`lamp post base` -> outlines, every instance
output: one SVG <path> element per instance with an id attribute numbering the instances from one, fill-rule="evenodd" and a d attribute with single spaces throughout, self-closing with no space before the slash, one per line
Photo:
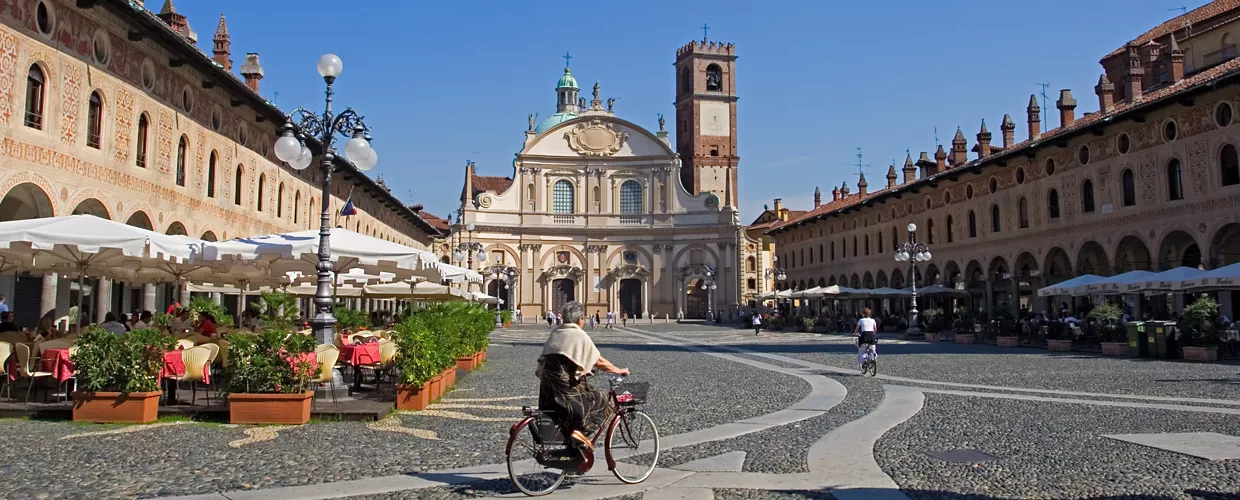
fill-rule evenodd
<path id="1" fill-rule="evenodd" d="M 316 389 L 314 395 L 317 402 L 327 402 L 349 400 L 353 399 L 349 392 L 349 386 L 345 383 L 342 375 L 338 368 L 332 368 L 333 373 L 332 382 L 328 384 L 320 384 Z"/>
<path id="2" fill-rule="evenodd" d="M 924 339 L 924 332 L 917 326 L 915 325 L 910 327 L 905 331 L 903 336 L 903 340 L 919 340 Z"/>

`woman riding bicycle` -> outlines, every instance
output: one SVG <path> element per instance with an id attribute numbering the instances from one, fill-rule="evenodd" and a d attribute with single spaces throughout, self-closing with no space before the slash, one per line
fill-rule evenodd
<path id="1" fill-rule="evenodd" d="M 614 411 L 607 390 L 591 390 L 586 382 L 586 375 L 593 368 L 620 375 L 629 375 L 629 369 L 618 367 L 603 357 L 587 333 L 582 329 L 585 319 L 585 310 L 581 303 L 574 301 L 564 305 L 561 311 L 564 322 L 550 333 L 538 362 L 536 373 L 540 380 L 539 409 L 547 411 L 572 438 L 587 447 L 592 447 L 592 441 L 588 436 L 593 434 L 610 419 Z"/>
<path id="2" fill-rule="evenodd" d="M 873 359 L 877 357 L 876 348 L 876 337 L 877 323 L 871 316 L 871 310 L 865 307 L 862 312 L 862 318 L 858 320 L 853 333 L 854 336 L 858 337 L 858 364 L 864 371 L 864 364 L 868 358 Z"/>

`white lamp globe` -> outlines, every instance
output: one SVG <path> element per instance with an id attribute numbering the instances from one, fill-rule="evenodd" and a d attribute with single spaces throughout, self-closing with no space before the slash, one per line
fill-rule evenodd
<path id="1" fill-rule="evenodd" d="M 322 55 L 317 64 L 317 69 L 320 75 L 326 79 L 334 79 L 339 76 L 343 69 L 343 65 L 341 59 L 334 54 L 329 54 Z"/>
<path id="2" fill-rule="evenodd" d="M 363 171 L 368 171 L 372 169 L 377 163 L 377 152 L 372 148 L 369 155 L 360 162 L 356 164 L 359 169 Z"/>
<path id="3" fill-rule="evenodd" d="M 303 170 L 311 164 L 313 157 L 313 155 L 309 149 L 310 148 L 302 147 L 300 151 L 294 160 L 290 162 L 290 166 L 297 170 Z"/>
<path id="4" fill-rule="evenodd" d="M 346 143 L 345 150 L 345 154 L 348 159 L 356 164 L 360 163 L 372 152 L 368 142 L 364 139 L 360 137 L 353 137 Z"/>
<path id="5" fill-rule="evenodd" d="M 486 254 L 483 251 L 479 250 L 475 256 L 476 260 L 480 263 L 482 263 L 486 262 L 487 258 Z"/>
<path id="6" fill-rule="evenodd" d="M 931 252 L 927 251 L 925 252 L 924 253 L 924 259 L 922 260 L 928 261 L 932 259 L 932 255 Z"/>
<path id="7" fill-rule="evenodd" d="M 454 251 L 452 255 L 454 260 L 459 263 L 459 262 L 463 261 L 464 257 L 463 253 L 459 250 L 455 251 Z"/>
<path id="8" fill-rule="evenodd" d="M 912 223 L 908 223 L 907 230 L 910 232 L 915 232 L 917 228 L 916 224 Z"/>
<path id="9" fill-rule="evenodd" d="M 476 229 L 476 225 L 473 223 L 468 223 L 466 226 L 467 231 L 473 232 Z"/>
<path id="10" fill-rule="evenodd" d="M 273 149 L 277 158 L 285 162 L 292 163 L 300 153 L 303 146 L 290 132 L 281 136 L 276 142 Z"/>

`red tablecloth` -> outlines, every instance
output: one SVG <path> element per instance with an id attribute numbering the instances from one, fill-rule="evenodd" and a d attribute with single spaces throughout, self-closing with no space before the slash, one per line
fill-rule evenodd
<path id="1" fill-rule="evenodd" d="M 340 349 L 340 360 L 353 366 L 375 364 L 380 362 L 379 346 L 377 342 L 363 344 L 342 346 Z"/>
<path id="2" fill-rule="evenodd" d="M 42 367 L 43 371 L 51 372 L 54 378 L 59 382 L 63 382 L 74 376 L 75 365 L 70 358 L 70 351 L 66 348 L 56 348 L 52 349 L 45 349 L 42 354 Z"/>
<path id="3" fill-rule="evenodd" d="M 159 378 L 177 378 L 185 375 L 186 371 L 186 367 L 182 358 L 182 353 L 185 351 L 175 350 L 164 353 L 164 364 L 159 374 Z M 210 374 L 209 365 L 204 365 L 203 370 L 203 384 L 210 384 Z"/>

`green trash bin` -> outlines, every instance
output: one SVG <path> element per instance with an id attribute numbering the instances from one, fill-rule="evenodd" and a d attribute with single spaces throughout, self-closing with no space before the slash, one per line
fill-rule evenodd
<path id="1" fill-rule="evenodd" d="M 1139 321 L 1127 322 L 1127 328 L 1129 348 L 1129 357 L 1143 357 L 1148 356 L 1148 342 L 1144 332 L 1144 328 L 1145 322 Z"/>
<path id="2" fill-rule="evenodd" d="M 1168 358 L 1167 326 L 1170 322 L 1156 321 L 1146 322 L 1145 329 L 1145 336 L 1148 343 L 1148 352 L 1151 357 Z"/>

